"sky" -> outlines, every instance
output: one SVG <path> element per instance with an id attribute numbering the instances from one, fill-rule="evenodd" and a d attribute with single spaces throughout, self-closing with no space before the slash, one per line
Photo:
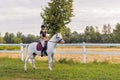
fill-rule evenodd
<path id="1" fill-rule="evenodd" d="M 3 36 L 5 33 L 5 32 L 14 33 L 21 32 L 24 34 L 28 34 L 39 35 L 40 27 L 43 21 L 40 15 L 41 12 L 43 11 L 42 8 L 45 8 L 50 0 L 0 0 L 0 32 Z M 116 23 L 120 22 L 120 0 L 73 0 L 73 6 L 74 12 L 73 10 L 74 17 L 70 18 L 73 20 L 67 25 L 72 31 L 78 31 L 76 32 L 80 33 L 84 32 L 85 27 L 88 26 L 98 26 L 99 30 L 102 30 L 104 24 L 110 24 L 112 29 L 114 29 L 116 24 Z"/>

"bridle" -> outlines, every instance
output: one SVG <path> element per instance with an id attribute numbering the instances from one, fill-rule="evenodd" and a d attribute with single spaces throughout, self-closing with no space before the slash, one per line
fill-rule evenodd
<path id="1" fill-rule="evenodd" d="M 61 38 L 60 40 L 56 41 L 48 41 L 54 43 L 59 43 L 64 39 Z M 58 38 L 60 37 L 57 37 L 58 35 L 57 33 L 56 37 L 56 38 Z"/>

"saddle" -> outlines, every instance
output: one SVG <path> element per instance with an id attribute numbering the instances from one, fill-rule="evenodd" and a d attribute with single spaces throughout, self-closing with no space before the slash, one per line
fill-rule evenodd
<path id="1" fill-rule="evenodd" d="M 42 46 L 40 42 L 38 42 L 36 48 L 37 51 L 41 51 L 42 50 Z"/>
<path id="2" fill-rule="evenodd" d="M 47 41 L 45 41 L 45 45 L 44 48 L 43 48 L 41 43 L 39 41 L 37 44 L 36 49 L 37 51 L 41 51 L 43 49 L 43 50 L 47 50 Z"/>

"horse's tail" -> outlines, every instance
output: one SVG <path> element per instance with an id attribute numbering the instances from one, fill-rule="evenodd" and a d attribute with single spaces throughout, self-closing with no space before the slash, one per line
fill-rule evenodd
<path id="1" fill-rule="evenodd" d="M 28 46 L 29 48 L 30 44 L 27 44 L 26 47 L 25 51 L 26 59 L 29 54 L 28 51 Z M 28 59 L 30 60 L 28 60 L 31 65 L 32 63 L 31 58 Z"/>
<path id="2" fill-rule="evenodd" d="M 29 45 L 28 43 L 25 47 L 25 55 L 27 55 L 28 51 L 28 47 Z"/>

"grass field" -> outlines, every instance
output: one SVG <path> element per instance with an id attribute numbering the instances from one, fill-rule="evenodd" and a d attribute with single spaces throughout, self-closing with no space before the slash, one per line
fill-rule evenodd
<path id="1" fill-rule="evenodd" d="M 37 70 L 33 70 L 30 64 L 28 64 L 28 71 L 26 72 L 24 72 L 23 67 L 23 62 L 22 62 L 18 59 L 9 58 L 5 57 L 1 57 L 0 60 L 0 80 L 120 80 L 120 64 L 112 64 L 107 62 L 103 62 L 99 63 L 95 61 L 91 63 L 84 64 L 72 61 L 73 60 L 67 60 L 69 61 L 62 59 L 57 62 L 55 62 L 55 66 L 53 70 L 54 71 L 49 71 L 47 67 L 48 67 L 47 61 L 42 61 L 38 60 L 36 61 L 36 65 L 38 69 Z"/>
<path id="2" fill-rule="evenodd" d="M 100 61 L 98 62 L 106 61 L 106 60 L 112 63 L 116 63 L 120 64 L 120 55 L 116 55 L 112 54 L 113 55 L 103 54 L 87 54 L 86 56 L 87 64 L 89 62 L 93 62 L 95 60 Z M 120 50 L 120 47 L 90 47 L 86 48 L 86 51 L 95 52 L 118 52 L 119 54 Z M 82 62 L 82 54 L 59 54 L 55 54 L 55 59 L 57 62 L 60 58 L 73 59 L 75 61 Z M 71 52 L 69 51 L 75 52 L 73 51 L 77 52 L 77 51 L 81 53 L 82 52 L 82 48 L 80 47 L 71 46 L 69 47 L 57 47 L 56 49 L 56 53 L 59 51 L 59 52 L 63 51 L 61 52 Z M 18 53 L 8 53 L 2 52 L 4 53 L 0 53 L 0 57 L 5 57 L 16 58 L 20 58 L 20 54 Z M 47 60 L 47 57 L 40 58 L 42 57 L 38 56 L 35 58 L 38 60 Z M 26 51 L 25 49 L 24 51 Z"/>

